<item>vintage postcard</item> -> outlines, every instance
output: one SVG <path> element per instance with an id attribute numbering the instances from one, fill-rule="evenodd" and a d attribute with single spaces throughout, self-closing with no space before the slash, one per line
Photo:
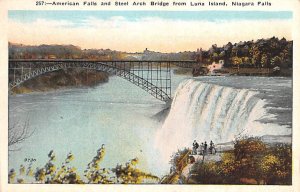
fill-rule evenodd
<path id="1" fill-rule="evenodd" d="M 297 74 L 299 70 L 299 15 L 300 1 L 294 0 L 284 2 L 276 0 L 255 1 L 190 1 L 166 0 L 160 1 L 108 0 L 86 1 L 81 0 L 67 1 L 51 0 L 31 1 L 1 1 L 1 67 L 1 110 L 3 115 L 1 121 L 1 144 L 1 191 L 139 191 L 156 191 L 243 190 L 247 191 L 266 190 L 297 191 L 299 184 L 299 127 L 298 118 L 299 94 Z"/>

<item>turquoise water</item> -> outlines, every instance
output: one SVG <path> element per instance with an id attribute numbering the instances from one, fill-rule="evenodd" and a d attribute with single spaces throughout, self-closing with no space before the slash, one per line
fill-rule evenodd
<path id="1" fill-rule="evenodd" d="M 153 116 L 165 108 L 165 104 L 138 87 L 119 77 L 111 76 L 108 83 L 99 85 L 93 88 L 78 88 L 41 93 L 22 94 L 9 97 L 9 125 L 17 124 L 22 125 L 28 120 L 29 129 L 34 132 L 32 136 L 13 149 L 21 148 L 17 151 L 9 152 L 9 169 L 14 168 L 18 170 L 21 164 L 28 166 L 29 162 L 24 162 L 24 158 L 34 158 L 33 167 L 43 167 L 48 160 L 47 155 L 53 149 L 57 157 L 56 166 L 60 166 L 70 151 L 75 157 L 71 164 L 78 168 L 78 172 L 82 174 L 88 164 L 96 154 L 97 149 L 104 143 L 106 148 L 106 155 L 100 166 L 107 168 L 112 168 L 119 164 L 124 164 L 131 159 L 138 157 L 140 161 L 138 167 L 143 170 L 161 176 L 169 172 L 169 167 L 168 163 L 157 147 L 166 147 L 157 144 L 154 139 L 162 126 L 163 122 L 158 122 Z M 248 90 L 257 92 L 257 96 L 267 104 L 263 107 L 271 114 L 271 118 L 267 116 L 259 121 L 263 123 L 276 123 L 284 129 L 290 129 L 292 117 L 292 78 L 268 77 L 206 77 L 197 77 L 196 80 L 211 84 Z M 172 74 L 172 87 L 173 95 L 179 83 L 189 77 Z M 173 126 L 170 134 L 176 133 Z M 191 144 L 194 138 L 190 138 Z"/>
<path id="2" fill-rule="evenodd" d="M 38 93 L 24 94 L 13 96 L 9 96 L 9 115 L 10 125 L 17 124 L 21 125 L 28 120 L 30 130 L 34 130 L 33 135 L 22 143 L 23 144 L 13 147 L 22 149 L 9 153 L 9 168 L 13 168 L 18 169 L 21 164 L 26 165 L 30 164 L 24 161 L 25 158 L 34 158 L 33 167 L 43 167 L 48 160 L 47 154 L 53 149 L 57 157 L 56 164 L 59 167 L 70 151 L 76 156 L 72 164 L 82 173 L 88 164 L 96 154 L 97 149 L 104 143 L 106 147 L 106 155 L 103 161 L 100 165 L 107 168 L 114 168 L 118 163 L 124 164 L 131 159 L 138 157 L 140 161 L 139 168 L 160 176 L 167 172 L 168 166 L 162 167 L 159 154 L 153 147 L 153 138 L 156 131 L 160 128 L 162 123 L 153 118 L 154 115 L 164 109 L 165 104 L 138 87 L 119 77 L 114 76 L 109 78 L 109 82 L 93 88 L 77 88 L 44 93 Z M 179 83 L 186 76 L 173 76 L 173 92 Z"/>

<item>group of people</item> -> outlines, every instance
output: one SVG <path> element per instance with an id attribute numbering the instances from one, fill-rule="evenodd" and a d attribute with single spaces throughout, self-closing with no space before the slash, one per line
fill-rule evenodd
<path id="1" fill-rule="evenodd" d="M 208 145 L 206 141 L 199 146 L 199 145 L 196 140 L 194 140 L 193 145 L 193 149 L 192 154 L 197 155 L 197 154 L 204 155 L 208 154 L 209 151 L 210 154 L 214 154 L 216 153 L 216 149 L 214 144 L 211 140 L 210 143 L 210 145 L 208 149 Z"/>

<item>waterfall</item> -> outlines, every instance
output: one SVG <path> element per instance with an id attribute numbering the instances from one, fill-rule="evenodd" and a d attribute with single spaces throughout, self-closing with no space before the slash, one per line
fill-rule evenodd
<path id="1" fill-rule="evenodd" d="M 177 89 L 171 107 L 170 112 L 161 129 L 157 131 L 156 140 L 156 147 L 161 151 L 162 155 L 167 159 L 176 151 L 185 147 L 190 147 L 194 139 L 201 143 L 205 141 L 210 142 L 211 139 L 215 144 L 232 141 L 237 137 L 246 135 L 259 136 L 269 134 L 287 134 L 279 125 L 269 124 L 264 124 L 257 121 L 262 118 L 268 116 L 264 107 L 265 101 L 255 96 L 257 92 L 244 89 L 239 89 L 201 82 L 193 79 L 189 79 L 181 83 Z"/>

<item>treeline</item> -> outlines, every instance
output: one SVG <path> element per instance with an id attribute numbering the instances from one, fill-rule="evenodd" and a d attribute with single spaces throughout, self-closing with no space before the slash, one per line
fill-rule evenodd
<path id="1" fill-rule="evenodd" d="M 251 67 L 268 68 L 272 68 L 277 66 L 281 68 L 291 68 L 293 64 L 293 41 L 289 41 L 284 38 L 280 39 L 273 37 L 268 39 L 261 39 L 249 41 L 241 41 L 238 43 L 234 43 L 229 42 L 221 47 L 219 47 L 215 44 L 211 46 L 208 50 L 186 51 L 175 53 L 164 53 L 147 50 L 147 49 L 140 53 L 130 53 L 106 49 L 82 49 L 79 47 L 72 45 L 47 45 L 31 46 L 19 44 L 9 43 L 9 58 L 12 59 L 87 59 L 110 60 L 197 60 L 201 63 L 210 64 L 213 62 L 217 62 L 224 59 L 225 67 L 238 66 L 236 65 Z"/>
<path id="2" fill-rule="evenodd" d="M 143 53 L 142 58 L 140 59 L 145 60 L 195 60 L 197 56 L 197 53 L 194 51 L 186 51 L 175 53 L 163 53 L 146 50 Z"/>
<path id="3" fill-rule="evenodd" d="M 217 62 L 220 60 L 224 60 L 225 64 L 225 67 L 233 66 L 242 65 L 249 67 L 256 67 L 269 68 L 277 66 L 283 68 L 291 68 L 293 64 L 293 41 L 288 41 L 284 38 L 280 39 L 274 37 L 267 39 L 259 39 L 256 41 L 245 41 L 233 44 L 234 43 L 229 42 L 225 45 L 221 47 L 214 45 L 207 51 L 198 51 L 198 60 L 203 63 L 210 64 L 213 62 Z"/>
<path id="4" fill-rule="evenodd" d="M 12 59 L 80 59 L 115 60 L 190 60 L 196 58 L 196 52 L 187 51 L 176 53 L 164 53 L 146 50 L 142 52 L 138 53 L 130 53 L 118 51 L 107 49 L 81 49 L 80 47 L 72 45 L 43 45 L 35 46 L 25 45 L 21 44 L 9 43 L 9 58 Z"/>
<path id="5" fill-rule="evenodd" d="M 90 59 L 109 60 L 113 60 L 122 59 L 127 55 L 123 52 L 107 49 L 81 49 L 80 47 L 72 45 L 45 45 L 45 44 L 37 46 L 33 46 L 25 45 L 21 44 L 9 43 L 9 58 L 12 59 Z"/>

